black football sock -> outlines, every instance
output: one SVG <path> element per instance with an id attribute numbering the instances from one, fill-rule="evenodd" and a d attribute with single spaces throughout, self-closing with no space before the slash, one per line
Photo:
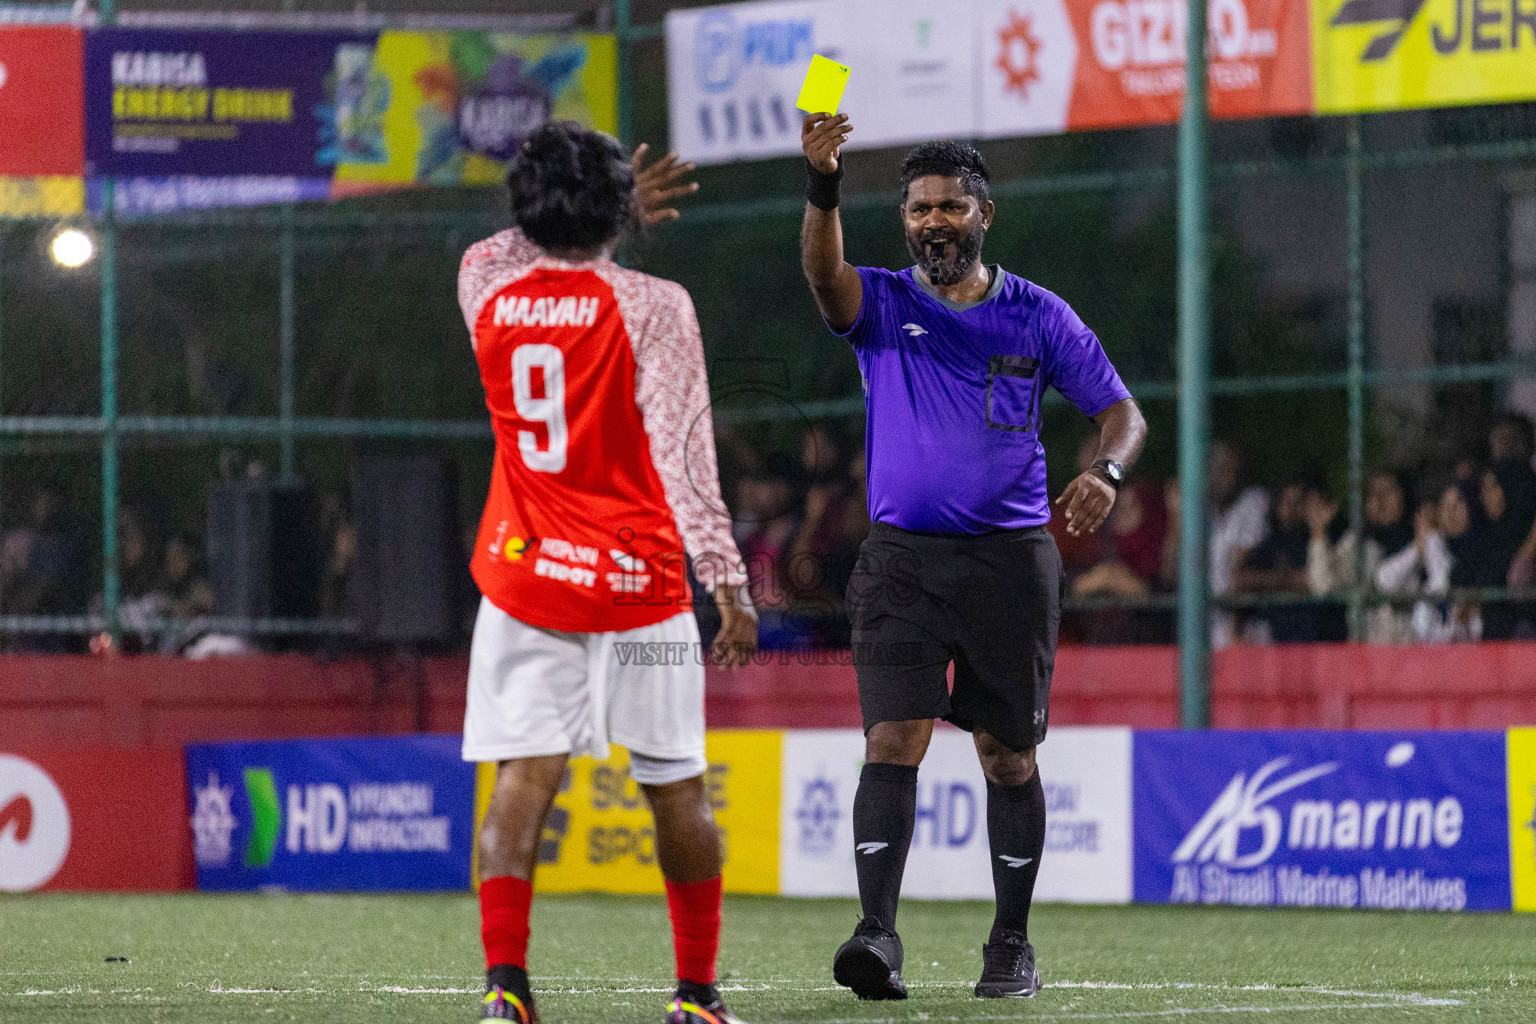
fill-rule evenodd
<path id="1" fill-rule="evenodd" d="M 512 965 L 497 965 L 487 970 L 487 990 L 498 987 L 512 993 L 525 1000 L 530 996 L 531 992 L 528 976 L 525 968 Z"/>
<path id="2" fill-rule="evenodd" d="M 1038 770 L 1026 783 L 1011 786 L 988 783 L 987 817 L 996 903 L 996 913 L 992 934 L 993 941 L 1003 929 L 1027 935 L 1027 923 L 1045 838 L 1046 815 L 1044 790 Z"/>
<path id="3" fill-rule="evenodd" d="M 893 933 L 902 878 L 915 823 L 917 767 L 885 763 L 866 763 L 863 767 L 854 802 L 853 817 L 856 871 L 864 919 Z"/>

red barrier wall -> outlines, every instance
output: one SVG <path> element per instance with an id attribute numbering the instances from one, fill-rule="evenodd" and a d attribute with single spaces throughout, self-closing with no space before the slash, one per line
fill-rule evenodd
<path id="1" fill-rule="evenodd" d="M 462 657 L 324 661 L 295 655 L 194 661 L 153 657 L 109 659 L 0 655 L 0 749 L 29 745 L 175 746 L 188 741 L 459 730 L 462 724 L 466 662 Z M 1300 645 L 1233 648 L 1216 653 L 1212 711 L 1217 727 L 1430 728 L 1492 728 L 1536 724 L 1536 642 L 1434 646 Z M 1178 725 L 1177 651 L 1167 647 L 1066 647 L 1059 651 L 1052 698 L 1054 724 L 1111 724 L 1164 729 Z M 845 653 L 823 652 L 806 660 L 790 654 L 735 672 L 710 671 L 707 712 L 713 726 L 805 727 L 857 726 L 860 720 L 853 674 Z"/>
<path id="2" fill-rule="evenodd" d="M 180 750 L 115 749 L 78 747 L 18 748 L 0 744 L 0 844 L 0 889 L 31 889 L 93 891 L 170 891 L 194 887 L 195 881 L 183 759 Z"/>

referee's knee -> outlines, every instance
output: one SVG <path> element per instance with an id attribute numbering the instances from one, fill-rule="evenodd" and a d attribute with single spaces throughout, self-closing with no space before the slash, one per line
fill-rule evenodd
<path id="1" fill-rule="evenodd" d="M 983 773 L 988 781 L 997 785 L 1012 786 L 1021 785 L 1029 781 L 1036 771 L 1035 749 L 1031 747 L 1021 751 L 1012 750 L 988 734 L 980 732 L 976 733 L 976 744 Z"/>

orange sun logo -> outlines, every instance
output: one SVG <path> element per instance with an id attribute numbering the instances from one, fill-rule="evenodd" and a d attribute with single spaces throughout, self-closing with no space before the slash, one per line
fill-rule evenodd
<path id="1" fill-rule="evenodd" d="M 1005 75 L 1004 91 L 1017 93 L 1021 99 L 1027 99 L 1030 85 L 1040 80 L 1038 56 L 1042 44 L 1033 34 L 1029 19 L 1010 9 L 1008 24 L 998 31 L 1000 50 L 995 66 Z"/>

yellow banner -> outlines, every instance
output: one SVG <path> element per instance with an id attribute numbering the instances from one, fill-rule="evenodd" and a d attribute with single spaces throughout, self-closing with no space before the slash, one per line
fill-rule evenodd
<path id="1" fill-rule="evenodd" d="M 1314 95 L 1318 114 L 1333 114 L 1536 100 L 1536 0 L 1313 0 Z"/>
<path id="2" fill-rule="evenodd" d="M 662 878 L 656 862 L 654 823 L 641 791 L 628 774 L 628 753 L 615 748 L 613 756 L 601 762 L 588 758 L 573 759 L 544 830 L 535 882 L 538 892 L 599 892 L 644 894 L 663 892 Z M 724 891 L 735 893 L 772 894 L 779 892 L 779 809 L 783 734 L 776 730 L 710 730 L 707 739 L 708 769 L 704 784 L 725 844 Z M 495 764 L 480 764 L 477 776 L 476 835 L 490 798 Z"/>
<path id="3" fill-rule="evenodd" d="M 80 214 L 84 211 L 85 191 L 83 178 L 76 176 L 52 176 L 30 177 L 0 176 L 0 218 L 66 217 Z"/>
<path id="4" fill-rule="evenodd" d="M 336 166 L 337 185 L 374 186 L 398 183 L 449 185 L 501 184 L 508 159 L 528 129 L 549 120 L 573 120 L 611 134 L 617 131 L 617 43 L 613 35 L 582 33 L 567 35 L 516 35 L 488 32 L 430 32 L 383 31 L 366 68 L 357 68 L 357 80 L 368 82 L 367 95 L 374 98 L 372 113 L 355 115 L 348 123 L 346 157 Z"/>
<path id="5" fill-rule="evenodd" d="M 1536 911 L 1536 728 L 1509 730 L 1507 742 L 1509 816 L 1513 906 L 1516 911 Z"/>

